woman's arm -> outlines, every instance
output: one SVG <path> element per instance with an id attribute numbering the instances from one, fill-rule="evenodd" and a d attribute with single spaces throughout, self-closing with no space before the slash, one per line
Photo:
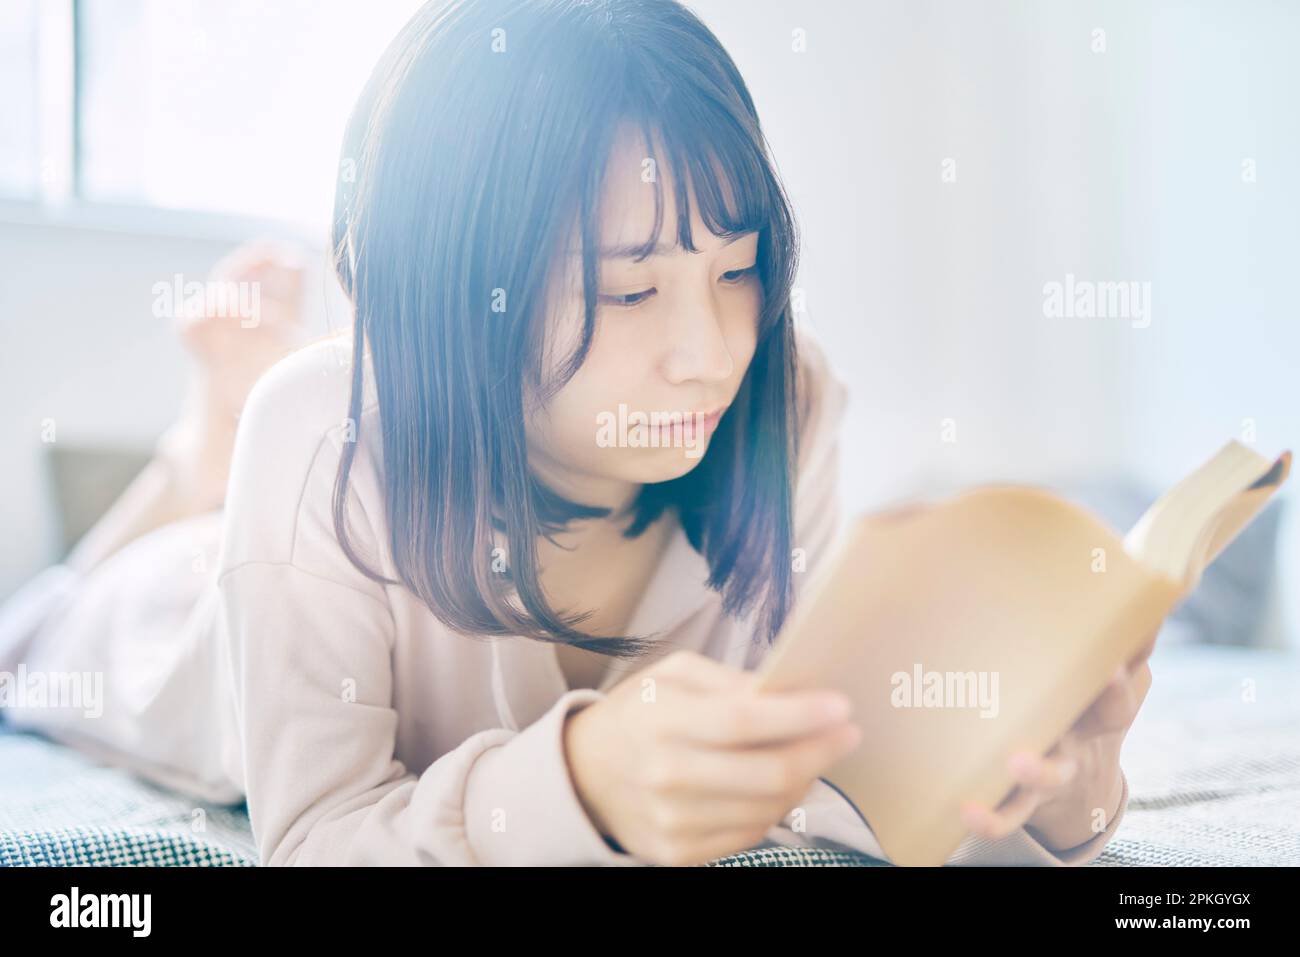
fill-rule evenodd
<path id="1" fill-rule="evenodd" d="M 573 689 L 558 700 L 537 722 L 517 733 L 500 727 L 475 733 L 417 775 L 394 757 L 398 716 L 392 705 L 391 624 L 386 607 L 343 584 L 320 579 L 294 565 L 253 562 L 227 571 L 221 583 L 224 614 L 231 638 L 249 810 L 263 865 L 535 865 L 637 863 L 610 848 L 591 824 L 572 789 L 562 746 L 564 716 L 599 696 L 591 689 Z"/>
<path id="2" fill-rule="evenodd" d="M 425 768 L 408 768 L 396 757 L 399 716 L 393 694 L 394 642 L 399 638 L 385 588 L 356 570 L 339 546 L 332 525 L 332 489 L 345 431 L 334 417 L 347 371 L 321 346 L 310 347 L 271 370 L 251 394 L 234 453 L 219 581 L 219 634 L 226 643 L 249 814 L 264 865 L 638 863 L 608 846 L 588 819 L 570 783 L 561 737 L 566 714 L 599 698 L 592 689 L 573 689 L 532 724 L 519 731 L 492 727 L 471 735 Z M 364 477 L 365 495 L 354 488 L 348 519 L 358 549 L 376 565 L 380 505 L 371 448 L 358 449 L 355 476 Z M 378 424 L 367 419 L 359 432 L 363 443 Z"/>

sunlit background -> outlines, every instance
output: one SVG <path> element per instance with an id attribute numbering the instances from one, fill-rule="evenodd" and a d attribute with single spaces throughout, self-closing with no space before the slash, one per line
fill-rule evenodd
<path id="1" fill-rule="evenodd" d="M 802 226 L 804 320 L 823 339 L 854 394 L 843 447 L 844 504 L 854 510 L 994 479 L 1048 483 L 1126 526 L 1159 491 L 1235 437 L 1266 454 L 1300 446 L 1300 330 L 1296 291 L 1300 253 L 1300 5 L 1281 2 L 966 3 L 701 0 L 691 5 L 716 32 L 745 74 Z M 298 240 L 314 252 L 309 321 L 323 332 L 348 320 L 321 260 L 344 120 L 378 53 L 418 4 L 407 0 L 4 0 L 0 7 L 0 445 L 5 451 L 0 599 L 64 550 L 80 521 L 75 475 L 114 474 L 112 465 L 57 466 L 51 446 L 105 456 L 144 451 L 174 416 L 188 371 L 184 351 L 150 308 L 153 285 L 178 273 L 199 277 L 237 242 L 262 235 Z M 1237 547 L 1208 620 L 1230 642 L 1294 645 L 1300 618 L 1300 525 L 1291 488 Z M 1065 319 L 1044 315 L 1044 285 L 1069 276 L 1085 281 L 1150 283 L 1149 326 L 1124 318 Z M 57 424 L 57 443 L 42 441 L 46 422 Z"/>

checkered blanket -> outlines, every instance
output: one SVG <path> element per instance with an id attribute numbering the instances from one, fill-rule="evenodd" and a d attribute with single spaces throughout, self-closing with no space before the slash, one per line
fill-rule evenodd
<path id="1" fill-rule="evenodd" d="M 59 865 L 254 866 L 258 860 L 245 809 L 201 805 L 179 795 L 164 791 L 121 769 L 99 766 L 75 751 L 31 734 L 7 732 L 0 724 L 0 865 Z"/>
<path id="2" fill-rule="evenodd" d="M 1117 834 L 1093 865 L 1300 865 L 1300 695 L 1300 656 L 1227 647 L 1187 646 L 1158 651 L 1152 659 L 1154 682 L 1145 706 L 1126 740 L 1123 763 L 1130 782 L 1130 806 Z M 152 786 L 119 769 L 100 766 L 73 751 L 28 734 L 6 733 L 0 724 L 0 865 L 254 866 L 258 860 L 245 808 L 203 805 Z M 718 859 L 711 866 L 877 866 L 884 862 L 838 848 L 766 848 Z"/>

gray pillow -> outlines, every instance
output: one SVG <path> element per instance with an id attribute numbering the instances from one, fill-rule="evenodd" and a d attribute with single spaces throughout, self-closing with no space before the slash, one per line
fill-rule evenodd
<path id="1" fill-rule="evenodd" d="M 1278 535 L 1284 501 L 1275 497 L 1206 570 L 1199 585 L 1170 616 L 1160 641 L 1174 640 L 1242 646 L 1258 646 L 1264 643 L 1264 624 L 1277 572 Z M 1158 496 L 1160 492 L 1127 478 L 1074 483 L 1058 489 L 1067 497 L 1091 510 L 1120 533 L 1126 532 Z"/>

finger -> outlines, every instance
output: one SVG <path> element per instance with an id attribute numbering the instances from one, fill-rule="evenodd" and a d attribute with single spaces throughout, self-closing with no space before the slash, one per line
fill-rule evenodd
<path id="1" fill-rule="evenodd" d="M 861 731 L 854 725 L 841 725 L 796 742 L 762 748 L 733 749 L 690 746 L 669 750 L 659 766 L 642 767 L 644 784 L 658 792 L 684 795 L 724 795 L 761 798 L 797 799 L 832 764 L 849 753 L 861 741 Z"/>
<path id="2" fill-rule="evenodd" d="M 754 673 L 735 668 L 696 652 L 680 650 L 668 655 L 661 661 L 647 669 L 646 676 L 651 678 L 664 677 L 680 682 L 688 687 L 703 691 L 749 688 L 757 680 Z"/>
<path id="3" fill-rule="evenodd" d="M 1008 759 L 1008 766 L 1019 786 L 1038 789 L 1048 795 L 1068 783 L 1078 773 L 1078 762 L 1076 758 L 1062 752 L 1059 748 L 1045 756 L 1038 756 L 1028 751 L 1018 751 Z"/>
<path id="4" fill-rule="evenodd" d="M 665 714 L 665 730 L 675 738 L 696 744 L 730 748 L 759 747 L 797 740 L 847 720 L 852 706 L 845 694 L 828 689 L 791 692 L 755 692 L 746 689 L 734 694 L 725 691 L 696 695 L 680 702 L 680 706 Z"/>
<path id="5" fill-rule="evenodd" d="M 1010 835 L 1023 826 L 1032 816 L 1041 799 L 1034 790 L 1017 787 L 1012 793 L 995 811 L 977 802 L 969 802 L 962 807 L 962 821 L 974 834 L 993 840 L 1000 840 Z"/>
<path id="6" fill-rule="evenodd" d="M 1142 705 L 1151 682 L 1151 672 L 1148 664 L 1142 664 L 1132 673 L 1127 673 L 1122 681 L 1113 681 L 1076 724 L 1073 731 L 1085 737 L 1122 732 L 1130 727 Z"/>
<path id="7" fill-rule="evenodd" d="M 1075 761 L 1076 775 L 1082 766 L 1082 760 L 1084 756 L 1086 740 L 1072 729 L 1066 732 L 1053 748 L 1046 754 L 1046 758 L 1062 762 Z"/>
<path id="8" fill-rule="evenodd" d="M 844 694 L 829 688 L 776 692 L 757 691 L 758 674 L 735 668 L 694 652 L 681 651 L 671 654 L 644 674 L 653 680 L 664 678 L 673 708 L 666 712 L 665 725 L 670 733 L 688 741 L 719 746 L 756 746 L 795 739 L 847 717 L 852 704 Z"/>
<path id="9" fill-rule="evenodd" d="M 1120 666 L 1100 694 L 1075 724 L 1072 730 L 1083 737 L 1089 737 L 1121 731 L 1127 727 L 1135 707 L 1130 677 L 1127 666 Z"/>

